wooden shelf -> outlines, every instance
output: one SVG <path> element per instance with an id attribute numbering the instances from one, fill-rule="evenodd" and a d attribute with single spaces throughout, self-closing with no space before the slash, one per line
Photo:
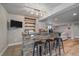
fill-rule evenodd
<path id="1" fill-rule="evenodd" d="M 25 20 L 26 23 L 27 21 L 30 22 L 35 22 L 37 20 Z"/>
<path id="2" fill-rule="evenodd" d="M 26 31 L 31 30 L 35 31 L 36 19 L 27 17 L 25 17 L 24 24 L 25 29 Z"/>
<path id="3" fill-rule="evenodd" d="M 27 24 L 34 24 L 36 23 L 26 22 L 24 23 Z"/>
<path id="4" fill-rule="evenodd" d="M 37 20 L 28 19 L 30 20 L 26 19 L 23 21 L 35 21 Z"/>
<path id="5" fill-rule="evenodd" d="M 29 17 L 25 17 L 25 19 L 36 20 L 35 18 Z"/>
<path id="6" fill-rule="evenodd" d="M 34 26 L 24 26 L 27 27 L 36 27 Z"/>

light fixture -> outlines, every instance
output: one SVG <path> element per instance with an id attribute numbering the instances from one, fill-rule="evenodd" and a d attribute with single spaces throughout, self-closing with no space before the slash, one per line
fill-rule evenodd
<path id="1" fill-rule="evenodd" d="M 41 10 L 30 7 L 26 6 L 23 6 L 28 9 L 29 9 L 30 14 L 41 17 L 46 15 L 46 12 Z"/>
<path id="2" fill-rule="evenodd" d="M 73 16 L 76 16 L 77 14 L 78 13 L 73 13 Z"/>

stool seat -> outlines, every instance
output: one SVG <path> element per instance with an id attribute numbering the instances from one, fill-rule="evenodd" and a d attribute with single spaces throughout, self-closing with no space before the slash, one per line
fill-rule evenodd
<path id="1" fill-rule="evenodd" d="M 52 39 L 47 39 L 46 42 L 55 41 Z"/>
<path id="2" fill-rule="evenodd" d="M 38 45 L 39 44 L 43 44 L 45 42 L 40 41 L 36 41 L 35 44 Z"/>
<path id="3" fill-rule="evenodd" d="M 45 42 L 39 41 L 38 40 L 38 44 L 43 44 Z"/>

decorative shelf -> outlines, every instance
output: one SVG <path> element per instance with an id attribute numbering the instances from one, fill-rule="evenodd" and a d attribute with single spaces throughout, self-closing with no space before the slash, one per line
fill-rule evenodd
<path id="1" fill-rule="evenodd" d="M 34 24 L 36 23 L 29 22 L 25 22 L 25 24 Z"/>
<path id="2" fill-rule="evenodd" d="M 31 30 L 35 31 L 35 29 L 25 29 L 26 31 Z"/>
<path id="3" fill-rule="evenodd" d="M 26 31 L 33 30 L 35 32 L 36 20 L 35 18 L 25 17 L 24 24 L 25 29 Z"/>
<path id="4" fill-rule="evenodd" d="M 27 27 L 36 27 L 34 26 L 24 26 Z"/>

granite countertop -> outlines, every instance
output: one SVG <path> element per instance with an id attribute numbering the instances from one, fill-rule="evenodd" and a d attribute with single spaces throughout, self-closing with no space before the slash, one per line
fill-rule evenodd
<path id="1" fill-rule="evenodd" d="M 44 40 L 45 41 L 48 37 L 49 39 L 48 34 L 49 33 L 40 33 L 42 34 L 36 33 L 32 33 L 28 35 L 30 35 L 35 35 L 31 37 L 31 36 L 30 37 L 30 39 L 26 39 L 26 48 L 24 48 L 28 50 L 25 52 L 30 52 L 33 48 L 33 45 L 35 41 L 42 40 L 43 41 Z M 27 54 L 29 53 L 25 53 Z M 35 38 L 36 38 L 36 39 L 35 40 Z M 30 49 L 30 50 L 29 51 L 29 49 Z"/>

